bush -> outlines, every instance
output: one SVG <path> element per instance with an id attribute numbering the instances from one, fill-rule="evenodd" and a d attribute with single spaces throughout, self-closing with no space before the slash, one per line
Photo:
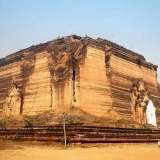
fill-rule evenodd
<path id="1" fill-rule="evenodd" d="M 135 128 L 135 126 L 136 125 L 132 124 L 132 128 Z"/>
<path id="2" fill-rule="evenodd" d="M 25 122 L 25 127 L 28 128 L 32 128 L 33 126 L 33 121 L 31 120 L 25 120 L 24 124 Z"/>
<path id="3" fill-rule="evenodd" d="M 141 65 L 142 63 L 141 58 L 139 56 L 136 60 L 138 65 Z"/>
<path id="4" fill-rule="evenodd" d="M 118 125 L 119 124 L 122 124 L 122 121 L 121 120 L 117 120 Z"/>
<path id="5" fill-rule="evenodd" d="M 143 127 L 146 128 L 147 127 L 146 124 L 143 124 Z"/>
<path id="6" fill-rule="evenodd" d="M 69 120 L 69 124 L 73 124 L 74 122 L 74 121 L 71 117 Z"/>
<path id="7" fill-rule="evenodd" d="M 4 128 L 5 126 L 6 128 L 6 120 L 2 119 L 0 121 L 0 127 Z"/>

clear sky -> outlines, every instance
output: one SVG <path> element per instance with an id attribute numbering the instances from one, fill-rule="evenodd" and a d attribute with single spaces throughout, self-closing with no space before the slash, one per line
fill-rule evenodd
<path id="1" fill-rule="evenodd" d="M 56 38 L 59 36 L 66 36 L 70 34 L 70 25 L 71 27 L 71 33 L 83 36 L 87 35 L 93 38 L 101 37 L 112 41 L 126 48 L 134 51 L 145 56 L 147 61 L 160 66 L 160 0 L 0 0 L 0 59 L 10 54 L 33 45 L 46 42 Z M 158 78 L 160 83 L 160 67 L 158 70 Z"/>

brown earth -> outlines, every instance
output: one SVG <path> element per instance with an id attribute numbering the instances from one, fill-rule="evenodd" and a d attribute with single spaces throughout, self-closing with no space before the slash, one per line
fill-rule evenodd
<path id="1" fill-rule="evenodd" d="M 85 145 L 79 144 L 73 144 L 67 148 L 66 148 L 60 144 L 51 143 L 45 144 L 47 143 L 33 142 L 17 142 L 5 141 L 1 141 L 0 144 L 0 159 L 3 160 L 32 160 L 30 159 L 39 160 L 97 160 L 101 160 L 105 159 L 110 160 L 143 160 L 141 159 L 148 160 L 159 160 L 160 154 L 160 148 L 157 147 L 157 143 L 153 143 L 145 144 L 147 143 L 137 144 L 99 144 L 93 145 L 89 144 Z"/>
<path id="2" fill-rule="evenodd" d="M 147 128 L 150 126 L 146 125 L 141 125 L 135 122 L 130 119 L 127 119 L 118 115 L 114 110 L 110 109 L 108 110 L 104 116 L 98 117 L 90 114 L 79 109 L 74 108 L 72 109 L 60 108 L 62 109 L 58 109 L 55 111 L 53 110 L 41 113 L 34 116 L 26 115 L 16 116 L 12 116 L 5 118 L 7 128 L 12 127 L 24 127 L 25 125 L 25 120 L 31 121 L 34 126 L 44 126 L 56 124 L 62 124 L 63 122 L 63 117 L 62 113 L 65 112 L 65 120 L 67 124 L 82 123 L 85 125 L 107 126 L 114 127 L 141 128 Z"/>

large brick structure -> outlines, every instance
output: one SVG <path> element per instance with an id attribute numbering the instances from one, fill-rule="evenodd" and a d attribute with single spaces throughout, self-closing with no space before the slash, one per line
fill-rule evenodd
<path id="1" fill-rule="evenodd" d="M 160 108 L 159 85 L 157 81 L 157 66 L 147 62 L 143 56 L 122 47 L 107 40 L 101 39 L 94 39 L 87 37 L 84 38 L 74 35 L 57 39 L 52 41 L 27 48 L 12 54 L 0 60 L 0 116 L 3 117 L 11 115 L 26 114 L 35 114 L 60 107 L 78 107 L 85 111 L 98 116 L 104 115 L 112 107 L 117 113 L 129 118 L 134 118 L 134 108 L 137 102 L 132 96 L 131 90 L 138 89 L 133 93 L 137 92 L 143 98 L 144 94 L 148 96 L 153 102 L 156 109 L 156 114 L 158 122 L 160 122 Z M 139 89 L 143 83 L 143 90 Z"/>

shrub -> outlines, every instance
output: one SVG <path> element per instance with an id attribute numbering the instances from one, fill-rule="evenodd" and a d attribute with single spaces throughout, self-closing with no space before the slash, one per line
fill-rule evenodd
<path id="1" fill-rule="evenodd" d="M 71 117 L 69 120 L 69 124 L 73 124 L 74 122 L 74 121 Z"/>
<path id="2" fill-rule="evenodd" d="M 146 128 L 147 127 L 146 124 L 143 124 L 143 127 Z"/>
<path id="3" fill-rule="evenodd" d="M 135 128 L 135 126 L 136 125 L 132 124 L 132 128 Z"/>
<path id="4" fill-rule="evenodd" d="M 121 124 L 123 122 L 121 120 L 117 120 L 117 123 Z"/>
<path id="5" fill-rule="evenodd" d="M 141 58 L 139 56 L 136 60 L 137 64 L 140 65 L 142 64 Z"/>
<path id="6" fill-rule="evenodd" d="M 33 121 L 31 120 L 25 120 L 24 124 L 25 122 L 25 127 L 28 128 L 34 127 L 33 126 Z"/>
<path id="7" fill-rule="evenodd" d="M 6 128 L 6 120 L 2 119 L 0 121 L 0 127 L 4 128 L 5 126 Z"/>

